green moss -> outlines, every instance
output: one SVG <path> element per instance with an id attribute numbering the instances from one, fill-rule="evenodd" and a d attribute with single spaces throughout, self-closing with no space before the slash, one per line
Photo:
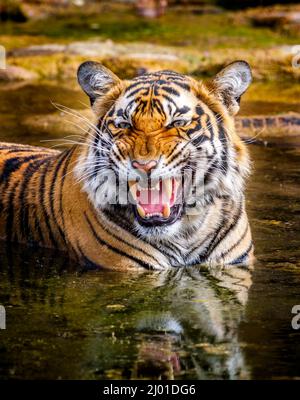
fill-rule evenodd
<path id="1" fill-rule="evenodd" d="M 254 28 L 238 15 L 234 13 L 208 14 L 202 15 L 179 11 L 170 9 L 166 16 L 156 20 L 145 20 L 137 16 L 130 6 L 121 6 L 117 9 L 110 8 L 103 11 L 89 12 L 83 15 L 79 11 L 60 13 L 45 20 L 31 20 L 22 24 L 7 23 L 1 24 L 0 34 L 21 38 L 24 34 L 29 38 L 41 37 L 68 42 L 74 40 L 82 40 L 92 38 L 109 38 L 116 41 L 142 41 L 154 43 L 182 46 L 202 50 L 221 48 L 242 48 L 265 47 L 289 43 L 297 43 L 297 35 L 279 32 L 266 28 Z"/>

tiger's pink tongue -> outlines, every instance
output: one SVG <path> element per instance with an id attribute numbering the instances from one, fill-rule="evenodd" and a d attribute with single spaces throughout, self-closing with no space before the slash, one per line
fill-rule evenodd
<path id="1" fill-rule="evenodd" d="M 163 204 L 153 204 L 149 203 L 151 204 L 140 204 L 143 208 L 146 213 L 146 214 L 159 213 L 163 213 Z"/>

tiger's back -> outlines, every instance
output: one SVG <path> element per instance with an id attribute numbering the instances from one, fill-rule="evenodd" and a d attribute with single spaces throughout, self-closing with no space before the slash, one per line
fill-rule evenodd
<path id="1" fill-rule="evenodd" d="M 52 194 L 45 190 L 50 185 L 53 191 L 57 190 L 58 182 L 55 178 L 59 170 L 60 165 L 59 160 L 63 159 L 63 153 L 49 149 L 39 147 L 0 142 L 0 238 L 9 241 L 14 241 L 24 243 L 34 243 L 44 246 L 51 247 L 51 234 L 47 232 L 50 225 L 55 221 L 56 217 L 53 207 L 46 207 L 52 204 L 52 198 L 45 198 Z M 54 243 L 58 248 L 62 248 L 61 243 Z"/>

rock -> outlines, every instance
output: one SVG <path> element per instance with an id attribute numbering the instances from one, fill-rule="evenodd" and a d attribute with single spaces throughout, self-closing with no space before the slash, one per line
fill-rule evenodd
<path id="1" fill-rule="evenodd" d="M 46 44 L 44 45 L 34 45 L 23 48 L 12 50 L 7 53 L 8 56 L 18 57 L 29 56 L 46 55 L 50 55 L 58 53 L 63 53 L 66 49 L 66 45 L 56 44 Z"/>
<path id="2" fill-rule="evenodd" d="M 290 55 L 294 56 L 300 53 L 300 45 L 284 45 L 282 46 L 278 46 L 277 49 L 279 51 L 284 55 Z"/>
<path id="3" fill-rule="evenodd" d="M 16 66 L 7 66 L 6 69 L 0 69 L 0 81 L 8 82 L 17 81 L 34 80 L 38 78 L 37 74 L 24 68 Z"/>
<path id="4" fill-rule="evenodd" d="M 74 42 L 70 44 L 66 47 L 66 52 L 69 54 L 87 56 L 91 57 L 96 56 L 94 57 L 109 56 L 114 56 L 118 54 L 118 50 L 116 45 L 110 40 L 108 40 L 101 42 L 96 41 L 80 42 Z"/>
<path id="5" fill-rule="evenodd" d="M 253 143 L 265 145 L 278 145 L 281 147 L 299 147 L 300 139 L 300 113 L 291 112 L 290 113 L 274 115 L 262 115 L 242 117 L 236 117 L 236 128 L 241 137 L 248 143 Z"/>
<path id="6" fill-rule="evenodd" d="M 35 45 L 23 48 L 12 50 L 8 52 L 8 56 L 13 57 L 37 56 L 50 55 L 62 53 L 66 55 L 78 55 L 88 57 L 110 57 L 125 56 L 128 58 L 132 57 L 133 58 L 170 61 L 178 60 L 180 58 L 174 53 L 174 49 L 164 48 L 159 46 L 139 43 L 119 44 L 109 40 L 103 41 L 84 41 L 74 42 L 67 45 L 59 44 L 53 44 Z"/>
<path id="7" fill-rule="evenodd" d="M 116 43 L 110 40 L 100 41 L 79 41 L 64 45 L 60 44 L 52 44 L 36 45 L 13 50 L 8 53 L 8 58 L 12 64 L 19 65 L 26 68 L 31 69 L 35 72 L 42 78 L 52 79 L 54 78 L 65 79 L 70 78 L 74 79 L 76 75 L 76 71 L 81 62 L 90 58 L 102 63 L 122 78 L 128 78 L 133 77 L 142 71 L 146 71 L 150 72 L 156 70 L 169 69 L 173 69 L 184 73 L 188 73 L 189 61 L 179 51 L 173 48 L 143 43 Z"/>
<path id="8" fill-rule="evenodd" d="M 179 59 L 176 55 L 172 54 L 168 54 L 150 53 L 131 53 L 127 55 L 128 60 L 129 59 L 140 59 L 144 60 L 165 61 L 178 61 Z"/>
<path id="9" fill-rule="evenodd" d="M 300 25 L 300 10 L 285 10 L 267 9 L 265 10 L 257 10 L 260 12 L 252 12 L 250 19 L 254 26 L 278 27 L 284 26 L 285 24 L 292 25 Z"/>
<path id="10" fill-rule="evenodd" d="M 21 10 L 25 17 L 29 20 L 40 20 L 48 18 L 50 14 L 50 11 L 48 5 L 44 4 L 41 6 L 37 4 L 33 4 L 33 3 L 30 4 L 26 2 L 23 2 L 19 5 L 21 6 Z"/>

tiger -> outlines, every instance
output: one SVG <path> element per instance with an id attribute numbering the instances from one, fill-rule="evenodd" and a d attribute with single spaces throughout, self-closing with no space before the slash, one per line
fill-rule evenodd
<path id="1" fill-rule="evenodd" d="M 145 268 L 151 270 L 198 265 L 251 265 L 253 260 L 253 244 L 245 204 L 245 183 L 250 171 L 250 156 L 246 145 L 236 133 L 234 119 L 240 107 L 240 99 L 252 81 L 251 69 L 247 61 L 236 61 L 226 66 L 209 81 L 198 80 L 190 76 L 167 70 L 147 72 L 129 80 L 123 80 L 99 62 L 87 61 L 79 66 L 77 73 L 78 83 L 89 99 L 96 120 L 79 119 L 78 127 L 85 132 L 73 145 L 62 151 L 46 148 L 10 143 L 0 143 L 0 238 L 9 243 L 19 242 L 32 246 L 40 246 L 66 252 L 71 259 L 87 268 L 124 270 Z"/>

